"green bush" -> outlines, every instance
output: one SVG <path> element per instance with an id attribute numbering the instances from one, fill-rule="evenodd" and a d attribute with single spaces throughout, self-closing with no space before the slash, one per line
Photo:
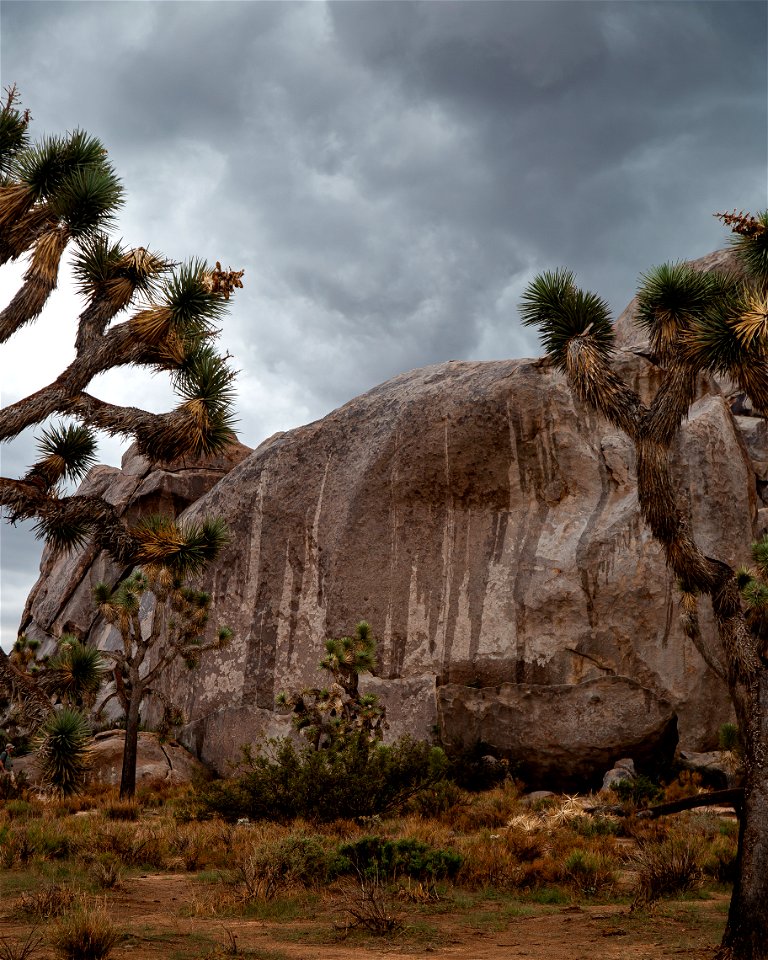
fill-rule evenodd
<path id="1" fill-rule="evenodd" d="M 414 839 L 387 840 L 377 836 L 368 836 L 339 847 L 339 872 L 355 872 L 361 876 L 377 876 L 383 879 L 393 879 L 400 875 L 431 882 L 453 876 L 457 873 L 463 862 L 462 856 L 454 850 L 432 848 L 427 844 Z"/>
<path id="2" fill-rule="evenodd" d="M 633 778 L 621 780 L 611 785 L 611 789 L 619 798 L 622 802 L 637 807 L 646 806 L 661 798 L 663 794 L 662 788 L 644 775 L 639 775 Z"/>
<path id="3" fill-rule="evenodd" d="M 327 750 L 315 750 L 311 747 L 299 748 L 288 738 L 269 741 L 268 752 L 246 756 L 241 765 L 242 773 L 232 780 L 208 784 L 197 792 L 196 805 L 200 816 L 218 815 L 232 821 L 241 818 L 287 822 L 298 817 L 321 822 L 344 818 L 361 818 L 401 808 L 420 793 L 444 779 L 447 762 L 442 750 L 407 737 L 390 746 L 370 742 L 362 733 Z"/>

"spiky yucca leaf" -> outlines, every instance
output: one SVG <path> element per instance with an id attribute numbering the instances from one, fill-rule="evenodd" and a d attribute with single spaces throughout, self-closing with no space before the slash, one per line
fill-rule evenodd
<path id="1" fill-rule="evenodd" d="M 169 516 L 155 515 L 143 519 L 132 531 L 138 544 L 137 563 L 164 567 L 175 575 L 184 577 L 198 575 L 210 561 L 216 558 L 228 539 L 226 524 L 220 519 L 207 519 L 202 522 L 179 525 Z"/>
<path id="2" fill-rule="evenodd" d="M 589 342 L 598 357 L 606 361 L 612 354 L 615 337 L 607 303 L 593 293 L 582 291 L 576 287 L 573 272 L 566 270 L 558 270 L 538 275 L 525 290 L 521 302 L 520 311 L 524 325 L 539 327 L 542 346 L 558 368 L 565 371 L 567 367 L 569 345 L 577 338 L 589 338 Z"/>
<path id="3" fill-rule="evenodd" d="M 682 334 L 681 351 L 685 358 L 695 369 L 722 375 L 732 375 L 741 367 L 751 362 L 754 356 L 753 344 L 745 345 L 736 334 L 735 326 L 740 313 L 741 299 L 719 297 L 712 300 L 705 311 L 693 319 L 690 325 Z"/>
<path id="4" fill-rule="evenodd" d="M 43 430 L 36 446 L 42 458 L 41 464 L 47 477 L 52 484 L 63 478 L 76 482 L 83 478 L 90 468 L 96 461 L 96 438 L 90 429 L 83 425 L 67 424 L 59 424 Z"/>
<path id="5" fill-rule="evenodd" d="M 753 290 L 745 296 L 744 301 L 738 316 L 733 323 L 734 333 L 743 345 L 749 349 L 757 339 L 764 347 L 768 347 L 768 289 L 762 293 Z"/>
<path id="6" fill-rule="evenodd" d="M 5 98 L 0 107 L 0 177 L 6 176 L 12 169 L 15 158 L 22 151 L 27 148 L 29 143 L 28 130 L 30 115 L 28 110 L 21 110 L 19 106 L 19 94 L 15 84 L 5 88 Z"/>
<path id="7" fill-rule="evenodd" d="M 761 284 L 768 284 L 768 210 L 758 212 L 755 216 L 739 214 L 714 214 L 732 227 L 734 235 L 731 239 L 731 243 L 748 273 Z"/>
<path id="8" fill-rule="evenodd" d="M 15 173 L 19 180 L 29 188 L 35 200 L 40 200 L 49 196 L 59 183 L 63 174 L 63 158 L 66 141 L 62 136 L 46 136 L 31 145 L 18 157 L 15 167 Z"/>
<path id="9" fill-rule="evenodd" d="M 45 137 L 31 146 L 18 157 L 15 168 L 19 180 L 27 184 L 33 192 L 37 200 L 50 199 L 68 176 L 77 171 L 85 168 L 105 166 L 106 151 L 101 141 L 81 130 L 76 130 L 66 137 L 58 136 Z"/>
<path id="10" fill-rule="evenodd" d="M 651 346 L 660 359 L 668 361 L 674 356 L 681 339 L 695 321 L 708 307 L 716 294 L 716 287 L 710 274 L 696 270 L 686 263 L 665 263 L 641 275 L 641 284 L 637 296 L 637 310 L 635 322 L 648 333 Z"/>
<path id="11" fill-rule="evenodd" d="M 741 592 L 742 596 L 749 607 L 754 611 L 762 614 L 768 610 L 768 585 L 759 580 L 752 580 L 742 588 Z"/>
<path id="12" fill-rule="evenodd" d="M 55 194 L 50 202 L 52 212 L 66 223 L 72 236 L 77 237 L 94 230 L 111 222 L 117 209 L 123 203 L 123 189 L 119 179 L 109 165 L 103 163 L 97 165 L 85 166 L 72 171 L 58 186 Z"/>
<path id="13" fill-rule="evenodd" d="M 119 308 L 127 305 L 136 293 L 150 295 L 155 292 L 159 277 L 171 267 L 165 258 L 142 247 L 125 250 L 120 241 L 112 241 L 105 233 L 91 232 L 79 238 L 77 251 L 73 260 L 73 268 L 81 293 L 92 298 L 105 297 Z"/>
<path id="14" fill-rule="evenodd" d="M 760 573 L 763 577 L 768 578 L 768 535 L 766 535 L 758 541 L 752 544 L 751 550 L 753 559 L 757 566 Z"/>
<path id="15" fill-rule="evenodd" d="M 88 719 L 79 711 L 67 708 L 54 712 L 44 725 L 37 742 L 37 761 L 43 783 L 53 791 L 65 796 L 80 792 L 83 786 L 90 765 L 91 753 L 90 745 L 91 733 Z"/>
<path id="16" fill-rule="evenodd" d="M 224 297 L 212 291 L 209 278 L 210 272 L 205 261 L 196 259 L 180 265 L 164 283 L 162 289 L 162 300 L 171 309 L 173 326 L 179 333 L 194 334 L 205 334 L 213 331 L 213 324 L 222 316 L 226 309 L 226 303 Z"/>
<path id="17" fill-rule="evenodd" d="M 91 532 L 90 524 L 82 518 L 73 518 L 65 514 L 50 512 L 36 520 L 33 529 L 36 538 L 45 540 L 46 544 L 54 553 L 65 552 L 82 547 L 88 542 Z"/>
<path id="18" fill-rule="evenodd" d="M 92 232 L 80 238 L 78 246 L 72 260 L 72 266 L 79 292 L 85 295 L 90 295 L 94 288 L 100 287 L 111 279 L 124 254 L 121 241 L 113 241 L 106 233 Z"/>
<path id="19" fill-rule="evenodd" d="M 47 691 L 64 699 L 72 706 L 91 699 L 100 689 L 106 674 L 106 666 L 99 650 L 81 643 L 76 637 L 65 634 L 59 639 L 57 654 L 49 661 L 45 677 L 45 686 Z"/>
<path id="20" fill-rule="evenodd" d="M 750 569 L 750 568 L 742 566 L 735 571 L 735 576 L 738 587 L 740 591 L 750 584 L 755 578 L 755 572 Z"/>

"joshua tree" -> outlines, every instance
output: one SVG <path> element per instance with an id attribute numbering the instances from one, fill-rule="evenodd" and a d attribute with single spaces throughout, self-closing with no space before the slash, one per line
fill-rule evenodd
<path id="1" fill-rule="evenodd" d="M 92 540 L 125 569 L 138 564 L 172 564 L 190 550 L 206 550 L 205 539 L 213 530 L 207 524 L 195 530 L 192 543 L 178 527 L 125 524 L 112 505 L 97 496 L 67 495 L 63 483 L 81 478 L 93 462 L 96 445 L 94 429 L 134 439 L 140 452 L 153 461 L 220 452 L 234 439 L 232 409 L 234 372 L 212 344 L 232 289 L 242 286 L 242 272 L 225 271 L 199 260 L 179 265 L 142 247 L 129 250 L 106 234 L 122 199 L 122 187 L 99 140 L 80 130 L 29 143 L 29 112 L 20 110 L 16 88 L 10 87 L 0 105 L 0 265 L 26 255 L 28 263 L 22 287 L 0 315 L 0 344 L 38 316 L 57 283 L 62 254 L 69 244 L 74 245 L 74 273 L 85 304 L 75 326 L 75 358 L 53 383 L 0 410 L 0 442 L 10 440 L 26 428 L 60 414 L 77 421 L 46 426 L 39 437 L 39 458 L 21 479 L 0 477 L 0 501 L 10 522 L 34 518 L 37 534 L 55 549 L 68 549 Z M 116 406 L 85 391 L 93 377 L 111 368 L 130 365 L 168 373 L 180 402 L 172 412 L 157 415 L 135 407 Z M 0 649 L 0 684 L 16 695 L 35 700 L 29 684 Z M 131 314 L 118 322 L 119 315 L 128 309 Z"/>
<path id="2" fill-rule="evenodd" d="M 112 662 L 115 687 L 100 707 L 100 713 L 112 699 L 116 699 L 124 711 L 126 728 L 120 789 L 121 798 L 132 797 L 135 791 L 138 732 L 142 702 L 153 694 L 164 706 L 162 729 L 167 729 L 179 722 L 180 714 L 157 683 L 163 673 L 175 662 L 182 659 L 190 670 L 199 665 L 202 654 L 213 649 L 223 649 L 230 641 L 232 634 L 228 627 L 219 627 L 209 641 L 204 640 L 211 599 L 208 593 L 194 589 L 187 584 L 187 577 L 197 573 L 215 556 L 226 541 L 225 527 L 218 521 L 205 521 L 201 526 L 181 528 L 166 518 L 151 518 L 144 523 L 167 536 L 174 530 L 189 544 L 200 543 L 200 551 L 190 550 L 172 565 L 150 565 L 132 574 L 113 589 L 103 583 L 96 586 L 94 596 L 105 619 L 117 627 L 122 641 L 122 649 L 102 652 Z M 154 594 L 151 625 L 141 604 L 144 594 Z"/>
<path id="3" fill-rule="evenodd" d="M 376 643 L 369 624 L 364 620 L 357 624 L 354 637 L 328 638 L 325 642 L 326 656 L 320 661 L 320 667 L 332 675 L 333 681 L 328 688 L 307 688 L 296 694 L 281 693 L 277 700 L 278 707 L 292 710 L 294 727 L 302 733 L 316 750 L 342 743 L 353 733 L 362 733 L 371 741 L 381 740 L 386 723 L 385 711 L 374 694 L 360 694 L 358 686 L 360 674 L 372 671 L 376 665 Z"/>
<path id="4" fill-rule="evenodd" d="M 524 323 L 540 328 L 542 343 L 554 368 L 564 373 L 576 397 L 602 414 L 633 441 L 637 456 L 638 494 L 642 513 L 679 582 L 686 628 L 711 669 L 727 683 L 743 740 L 745 760 L 745 785 L 740 827 L 738 873 L 723 941 L 718 956 L 722 960 L 764 960 L 768 955 L 768 653 L 762 611 L 767 593 L 757 574 L 733 570 L 724 560 L 704 555 L 693 538 L 689 518 L 676 492 L 669 466 L 669 449 L 695 398 L 697 375 L 705 372 L 732 378 L 762 415 L 768 414 L 768 212 L 754 217 L 737 213 L 717 215 L 734 230 L 734 246 L 744 271 L 737 274 L 701 273 L 684 264 L 665 265 L 644 274 L 639 291 L 637 321 L 647 331 L 654 360 L 666 374 L 652 402 L 646 406 L 612 368 L 614 332 L 606 303 L 596 295 L 578 289 L 572 272 L 559 270 L 536 277 L 524 295 L 521 310 Z M 710 598 L 720 642 L 714 653 L 699 635 L 695 600 L 704 594 Z M 768 540 L 756 546 L 754 557 L 763 577 L 767 570 Z"/>

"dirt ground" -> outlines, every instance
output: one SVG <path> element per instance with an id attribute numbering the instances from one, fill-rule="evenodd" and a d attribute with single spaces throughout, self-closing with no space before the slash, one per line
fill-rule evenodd
<path id="1" fill-rule="evenodd" d="M 656 960 L 677 956 L 694 960 L 708 960 L 720 938 L 727 914 L 728 896 L 722 893 L 695 899 L 668 901 L 648 910 L 631 912 L 627 905 L 541 904 L 505 899 L 444 900 L 434 904 L 417 905 L 393 901 L 392 908 L 404 923 L 404 930 L 386 939 L 352 932 L 345 938 L 336 928 L 344 919 L 343 903 L 332 897 L 317 899 L 307 919 L 291 917 L 290 910 L 257 919 L 206 915 L 205 900 L 212 887 L 185 874 L 149 874 L 125 879 L 120 890 L 108 893 L 104 899 L 112 921 L 125 933 L 112 955 L 113 960 L 145 957 L 149 960 L 188 960 L 242 956 L 257 960 L 384 960 L 392 957 L 429 955 L 457 960 L 503 960 L 526 958 L 533 960 Z M 0 909 L 0 936 L 8 944 L 24 941 L 32 925 L 13 909 L 13 900 L 2 899 Z M 54 957 L 53 949 L 43 941 L 30 960 Z M 45 923 L 36 931 L 45 937 Z"/>

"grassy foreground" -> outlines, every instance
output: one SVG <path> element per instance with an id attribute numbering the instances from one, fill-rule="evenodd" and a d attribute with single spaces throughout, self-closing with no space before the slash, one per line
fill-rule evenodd
<path id="1" fill-rule="evenodd" d="M 275 960 L 291 957 L 343 957 L 362 950 L 377 958 L 389 951 L 477 956 L 480 937 L 483 957 L 503 956 L 516 943 L 525 947 L 520 956 L 559 958 L 560 932 L 567 931 L 561 956 L 579 958 L 577 929 L 585 935 L 583 956 L 631 956 L 630 943 L 650 958 L 683 949 L 688 956 L 706 956 L 722 935 L 736 850 L 737 822 L 720 812 L 697 812 L 657 821 L 586 815 L 581 798 L 555 797 L 530 806 L 512 782 L 482 793 L 455 792 L 441 811 L 315 824 L 298 819 L 286 824 L 190 820 L 191 790 L 155 783 L 142 786 L 134 804 L 120 803 L 112 789 L 101 788 L 67 800 L 46 800 L 29 794 L 0 805 L 0 960 L 59 957 L 81 960 L 143 956 L 176 960 L 238 956 Z"/>

